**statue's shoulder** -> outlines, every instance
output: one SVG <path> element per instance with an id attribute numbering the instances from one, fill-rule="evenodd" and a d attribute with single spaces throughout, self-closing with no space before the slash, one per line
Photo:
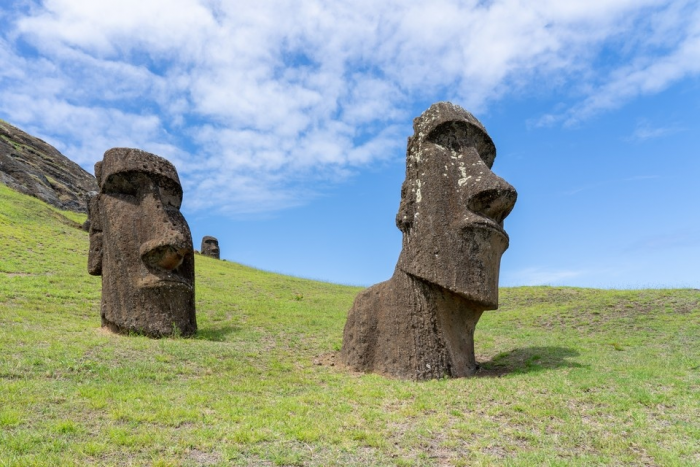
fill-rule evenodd
<path id="1" fill-rule="evenodd" d="M 386 299 L 391 288 L 390 284 L 392 280 L 388 280 L 373 285 L 363 290 L 356 296 L 355 303 L 356 305 L 360 302 L 374 302 L 381 301 L 384 299 Z"/>

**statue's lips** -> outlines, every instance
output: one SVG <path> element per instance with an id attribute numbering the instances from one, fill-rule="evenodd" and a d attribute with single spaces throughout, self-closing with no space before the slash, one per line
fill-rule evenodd
<path id="1" fill-rule="evenodd" d="M 501 225 L 489 218 L 479 216 L 477 219 L 468 221 L 462 224 L 462 230 L 481 230 L 490 231 L 495 233 L 502 237 L 508 242 L 509 240 L 509 236 Z"/>
<path id="2" fill-rule="evenodd" d="M 193 286 L 190 282 L 179 276 L 173 274 L 169 274 L 165 277 L 161 277 L 151 274 L 138 280 L 138 288 L 159 288 L 163 287 L 174 288 L 179 288 L 193 290 Z"/>

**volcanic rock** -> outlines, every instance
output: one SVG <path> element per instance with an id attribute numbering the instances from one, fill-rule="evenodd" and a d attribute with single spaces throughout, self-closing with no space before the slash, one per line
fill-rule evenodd
<path id="1" fill-rule="evenodd" d="M 98 190 L 96 179 L 77 164 L 60 153 L 57 149 L 40 139 L 32 136 L 0 119 L 0 182 L 22 193 L 30 195 L 58 208 L 78 212 L 87 212 L 86 193 Z"/>

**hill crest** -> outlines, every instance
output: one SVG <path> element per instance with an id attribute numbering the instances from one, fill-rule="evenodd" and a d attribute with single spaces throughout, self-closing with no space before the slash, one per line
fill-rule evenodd
<path id="1" fill-rule="evenodd" d="M 85 193 L 98 190 L 95 177 L 90 174 L 46 142 L 27 133 L 0 119 L 0 182 L 19 192 L 33 196 L 55 207 L 76 212 L 86 212 Z"/>

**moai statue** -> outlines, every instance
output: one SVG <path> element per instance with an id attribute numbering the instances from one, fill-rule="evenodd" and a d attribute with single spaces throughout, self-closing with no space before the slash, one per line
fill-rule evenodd
<path id="1" fill-rule="evenodd" d="M 358 295 L 349 313 L 344 330 L 341 360 L 355 370 L 413 379 L 472 376 L 477 370 L 473 340 L 475 327 L 484 310 L 495 310 L 498 305 L 498 281 L 501 256 L 508 246 L 509 238 L 503 228 L 503 221 L 513 208 L 517 195 L 514 188 L 491 171 L 496 152 L 494 144 L 481 123 L 472 115 L 460 107 L 447 102 L 441 102 L 433 105 L 414 121 L 414 135 L 408 139 L 406 172 L 396 224 L 403 234 L 402 250 L 393 277 L 387 281 L 373 286 Z"/>
<path id="2" fill-rule="evenodd" d="M 84 197 L 87 208 L 88 216 L 87 218 L 81 226 L 81 229 L 87 232 L 90 232 L 90 228 L 89 207 L 91 199 L 97 195 L 98 193 L 95 191 L 90 191 L 85 194 Z"/>
<path id="3" fill-rule="evenodd" d="M 100 192 L 89 200 L 90 242 L 88 270 L 91 275 L 102 275 L 101 326 L 117 332 L 134 332 L 156 337 L 174 334 L 190 335 L 196 332 L 193 246 L 188 224 L 179 210 L 183 192 L 175 167 L 164 158 L 137 149 L 116 148 L 107 150 L 102 161 L 95 164 L 95 172 Z"/>
<path id="4" fill-rule="evenodd" d="M 204 236 L 202 240 L 201 247 L 201 254 L 215 258 L 220 260 L 220 251 L 218 241 L 215 237 L 209 236 Z"/>

